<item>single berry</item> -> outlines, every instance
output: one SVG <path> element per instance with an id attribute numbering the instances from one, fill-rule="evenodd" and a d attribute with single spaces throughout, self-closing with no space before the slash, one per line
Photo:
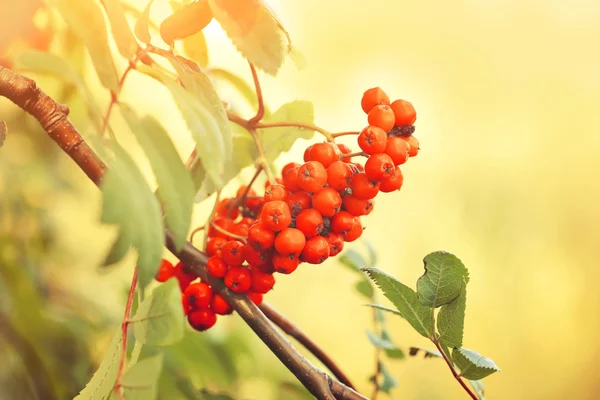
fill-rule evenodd
<path id="1" fill-rule="evenodd" d="M 162 259 L 160 266 L 155 278 L 158 282 L 165 282 L 169 279 L 175 275 L 175 269 L 172 263 L 165 259 Z"/>
<path id="2" fill-rule="evenodd" d="M 282 176 L 283 177 L 288 171 L 296 169 L 300 167 L 300 164 L 292 162 L 287 164 L 283 167 L 281 172 Z"/>
<path id="3" fill-rule="evenodd" d="M 324 142 L 326 143 L 317 143 L 311 146 L 309 155 L 310 161 L 315 161 L 321 163 L 323 167 L 328 168 L 333 162 L 338 160 L 341 154 L 341 153 L 337 145 L 330 143 Z"/>
<path id="4" fill-rule="evenodd" d="M 386 131 L 379 127 L 375 126 L 369 125 L 361 131 L 357 139 L 359 147 L 367 154 L 371 155 L 372 154 L 381 153 L 385 151 L 386 145 L 387 135 Z"/>
<path id="5" fill-rule="evenodd" d="M 240 237 L 248 237 L 249 225 L 246 224 L 236 223 L 232 229 L 231 233 Z"/>
<path id="6" fill-rule="evenodd" d="M 284 185 L 278 184 L 274 184 L 267 187 L 265 191 L 264 197 L 264 201 L 267 202 L 278 200 L 285 201 L 287 200 L 289 193 L 288 189 Z"/>
<path id="7" fill-rule="evenodd" d="M 257 221 L 253 218 L 247 217 L 243 217 L 237 224 L 238 225 L 245 225 L 249 227 L 249 228 Z"/>
<path id="8" fill-rule="evenodd" d="M 223 296 L 218 293 L 214 293 L 211 303 L 210 307 L 213 312 L 220 315 L 227 315 L 232 313 L 233 309 Z"/>
<path id="9" fill-rule="evenodd" d="M 301 256 L 302 260 L 311 264 L 319 264 L 325 261 L 329 256 L 330 250 L 329 245 L 326 239 L 322 236 L 315 236 L 309 239 L 308 239 L 304 248 Z"/>
<path id="10" fill-rule="evenodd" d="M 244 244 L 237 240 L 231 240 L 223 247 L 222 254 L 222 258 L 225 263 L 230 267 L 238 267 L 242 265 L 245 261 L 243 251 Z"/>
<path id="11" fill-rule="evenodd" d="M 273 231 L 265 226 L 263 222 L 260 222 L 255 224 L 249 229 L 247 238 L 248 244 L 259 250 L 265 250 L 270 248 L 273 244 L 275 239 L 275 235 Z"/>
<path id="12" fill-rule="evenodd" d="M 320 234 L 324 226 L 323 221 L 322 215 L 317 210 L 313 208 L 309 208 L 299 213 L 296 218 L 296 228 L 302 232 L 306 238 L 309 238 L 316 235 Z"/>
<path id="13" fill-rule="evenodd" d="M 355 222 L 355 216 L 347 211 L 341 211 L 332 217 L 331 222 L 331 230 L 335 233 L 340 234 L 344 234 L 348 232 L 352 229 Z"/>
<path id="14" fill-rule="evenodd" d="M 247 292 L 246 294 L 249 298 L 255 305 L 259 305 L 262 303 L 263 299 L 263 294 L 255 292 Z"/>
<path id="15" fill-rule="evenodd" d="M 213 220 L 212 223 L 222 229 L 218 230 L 212 226 L 209 228 L 208 235 L 210 237 L 221 237 L 229 240 L 231 237 L 227 234 L 223 232 L 231 232 L 234 226 L 234 222 L 231 218 L 223 217 L 218 217 Z"/>
<path id="16" fill-rule="evenodd" d="M 234 267 L 230 268 L 224 279 L 225 285 L 232 291 L 236 293 L 240 293 L 245 292 L 250 288 L 252 282 L 250 272 L 247 268 L 241 267 Z"/>
<path id="17" fill-rule="evenodd" d="M 293 193 L 288 197 L 287 203 L 291 212 L 291 216 L 296 216 L 302 211 L 309 208 L 311 205 L 312 200 L 310 194 L 306 192 L 302 191 L 297 192 Z"/>
<path id="18" fill-rule="evenodd" d="M 344 245 L 344 240 L 342 235 L 337 233 L 331 232 L 325 237 L 326 239 L 330 249 L 329 256 L 331 257 L 335 256 L 340 253 L 343 249 Z"/>
<path id="19" fill-rule="evenodd" d="M 291 215 L 289 206 L 286 202 L 278 200 L 279 201 L 272 201 L 265 204 L 262 210 L 261 217 L 263 224 L 269 229 L 273 231 L 281 231 L 290 225 L 291 221 Z"/>
<path id="20" fill-rule="evenodd" d="M 228 267 L 221 257 L 217 256 L 213 256 L 208 259 L 206 266 L 208 274 L 216 278 L 224 278 L 228 270 Z"/>
<path id="21" fill-rule="evenodd" d="M 228 242 L 228 240 L 222 237 L 216 237 L 211 239 L 207 242 L 206 251 L 207 255 L 210 256 L 220 255 L 222 253 L 222 249 Z"/>
<path id="22" fill-rule="evenodd" d="M 407 141 L 400 137 L 389 137 L 387 141 L 385 152 L 392 160 L 395 166 L 400 165 L 406 162 L 409 157 L 410 150 L 411 146 Z"/>
<path id="23" fill-rule="evenodd" d="M 340 161 L 334 161 L 327 169 L 327 182 L 328 186 L 336 190 L 340 191 L 345 189 L 350 186 L 353 174 L 351 168 L 347 163 Z"/>
<path id="24" fill-rule="evenodd" d="M 254 268 L 251 271 L 252 284 L 251 287 L 251 291 L 258 293 L 263 293 L 263 294 L 268 292 L 272 289 L 275 284 L 275 278 L 272 274 L 263 272 L 258 269 Z"/>
<path id="25" fill-rule="evenodd" d="M 304 162 L 306 162 L 311 161 L 310 154 L 312 148 L 312 144 L 311 146 L 307 147 L 304 152 L 303 154 L 303 158 Z"/>
<path id="26" fill-rule="evenodd" d="M 299 167 L 294 167 L 282 172 L 283 181 L 284 185 L 289 191 L 293 193 L 299 191 L 300 187 L 298 183 L 298 171 Z"/>
<path id="27" fill-rule="evenodd" d="M 342 199 L 339 193 L 333 188 L 328 187 L 322 189 L 313 196 L 312 200 L 312 204 L 313 208 L 317 210 L 322 216 L 330 217 L 339 211 L 342 204 Z"/>
<path id="28" fill-rule="evenodd" d="M 234 199 L 222 199 L 218 204 L 215 210 L 215 215 L 221 217 L 226 217 L 230 218 L 234 221 L 239 215 L 239 210 L 236 206 L 235 208 L 236 202 Z"/>
<path id="29" fill-rule="evenodd" d="M 300 262 L 298 255 L 292 255 L 286 256 L 278 254 L 274 254 L 272 260 L 274 270 L 279 273 L 284 274 L 290 274 L 296 270 Z"/>
<path id="30" fill-rule="evenodd" d="M 190 285 L 185 289 L 184 294 L 186 296 L 188 305 L 191 309 L 195 309 L 208 308 L 211 302 L 213 294 L 212 288 L 207 284 L 203 282 L 198 282 Z"/>
<path id="31" fill-rule="evenodd" d="M 269 261 L 271 254 L 271 249 L 267 250 L 257 249 L 248 244 L 243 248 L 244 257 L 248 263 L 253 266 L 258 266 L 263 265 Z"/>
<path id="32" fill-rule="evenodd" d="M 365 172 L 361 172 L 353 177 L 352 182 L 352 194 L 356 197 L 360 199 L 367 200 L 371 199 L 375 197 L 379 191 L 380 183 L 371 180 L 370 181 Z"/>
<path id="33" fill-rule="evenodd" d="M 381 128 L 385 132 L 387 132 L 393 128 L 395 121 L 395 116 L 393 111 L 389 105 L 385 105 L 381 104 L 374 107 L 368 114 L 368 124 Z"/>
<path id="34" fill-rule="evenodd" d="M 392 192 L 398 190 L 402 187 L 403 181 L 403 175 L 399 167 L 396 167 L 395 174 L 391 177 L 381 182 L 380 191 L 386 193 Z"/>
<path id="35" fill-rule="evenodd" d="M 191 283 L 198 278 L 190 272 L 187 266 L 180 262 L 175 265 L 174 270 L 174 275 L 177 279 L 182 293 Z"/>
<path id="36" fill-rule="evenodd" d="M 359 216 L 366 215 L 370 212 L 373 207 L 373 200 L 365 200 L 359 199 L 353 195 L 351 196 L 344 196 L 343 203 L 344 209 L 350 213 L 355 216 Z"/>
<path id="37" fill-rule="evenodd" d="M 314 161 L 309 161 L 301 166 L 298 170 L 297 181 L 301 189 L 311 193 L 315 193 L 321 189 L 327 182 L 327 173 L 325 167 L 320 162 Z"/>
<path id="38" fill-rule="evenodd" d="M 404 100 L 399 99 L 391 103 L 390 107 L 394 113 L 396 126 L 408 125 L 412 125 L 416 120 L 416 112 L 413 105 L 409 102 Z"/>
<path id="39" fill-rule="evenodd" d="M 402 137 L 402 139 L 407 141 L 410 146 L 409 155 L 411 157 L 415 157 L 418 153 L 420 149 L 419 143 L 418 139 L 414 136 L 409 136 L 411 137 Z"/>
<path id="40" fill-rule="evenodd" d="M 275 248 L 277 252 L 281 255 L 287 256 L 293 254 L 299 254 L 302 250 L 306 242 L 305 236 L 300 230 L 293 228 L 286 228 L 280 232 L 277 236 L 275 240 Z"/>
<path id="41" fill-rule="evenodd" d="M 377 105 L 382 104 L 390 105 L 390 98 L 382 89 L 378 87 L 374 87 L 369 89 L 364 92 L 361 101 L 361 107 L 363 111 L 367 114 L 371 111 L 371 109 Z"/>
<path id="42" fill-rule="evenodd" d="M 384 153 L 379 153 L 377 154 L 371 155 L 365 164 L 365 172 L 369 180 L 379 182 L 386 179 L 390 177 L 394 174 L 395 168 L 394 164 L 390 156 Z"/>
<path id="43" fill-rule="evenodd" d="M 187 316 L 189 325 L 193 328 L 198 331 L 205 331 L 215 325 L 217 318 L 216 313 L 207 308 L 205 309 L 193 310 L 189 312 Z"/>
<path id="44" fill-rule="evenodd" d="M 359 217 L 356 217 L 355 222 L 352 229 L 348 232 L 346 234 L 342 234 L 345 242 L 350 242 L 354 241 L 360 237 L 362 235 L 363 231 L 363 227 L 362 225 Z"/>

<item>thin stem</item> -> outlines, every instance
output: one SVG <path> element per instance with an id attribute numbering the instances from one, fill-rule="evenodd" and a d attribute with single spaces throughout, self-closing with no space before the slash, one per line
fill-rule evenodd
<path id="1" fill-rule="evenodd" d="M 289 127 L 294 127 L 312 130 L 321 134 L 325 137 L 328 142 L 333 142 L 334 139 L 332 134 L 328 131 L 320 127 L 313 124 L 305 123 L 297 121 L 274 121 L 272 122 L 269 121 L 265 122 L 259 122 L 253 125 L 253 127 L 258 129 L 263 128 Z"/>
<path id="2" fill-rule="evenodd" d="M 138 269 L 136 265 L 133 274 L 131 284 L 121 327 L 122 331 L 122 349 L 114 389 L 121 400 L 123 397 L 120 391 L 121 385 L 120 380 L 122 376 L 125 364 L 127 348 L 128 328 L 130 321 L 130 315 L 138 279 Z"/>
<path id="3" fill-rule="evenodd" d="M 187 161 L 185 165 L 186 169 L 189 170 L 190 170 L 193 164 L 197 157 L 197 150 L 195 146 Z"/>
<path id="4" fill-rule="evenodd" d="M 261 165 L 264 171 L 267 176 L 267 180 L 270 182 L 275 182 L 274 178 L 266 157 L 262 143 L 258 134 L 254 128 L 247 129 L 251 135 L 258 153 L 258 158 L 257 162 Z"/>
<path id="5" fill-rule="evenodd" d="M 344 132 L 334 133 L 331 135 L 334 139 L 338 137 L 350 135 L 356 135 L 360 134 L 360 131 L 346 131 L 348 132 Z"/>
<path id="6" fill-rule="evenodd" d="M 295 325 L 288 318 L 266 303 L 262 303 L 259 307 L 264 314 L 270 320 L 287 334 L 295 339 L 300 343 L 312 354 L 327 367 L 340 382 L 353 389 L 355 389 L 349 378 L 343 373 L 338 365 L 309 337 Z"/>
<path id="7" fill-rule="evenodd" d="M 264 116 L 265 111 L 264 102 L 262 91 L 260 83 L 257 72 L 253 64 L 249 62 L 249 65 L 251 70 L 256 92 L 258 104 L 258 109 L 256 115 L 248 121 L 251 124 L 261 121 Z"/>
<path id="8" fill-rule="evenodd" d="M 473 400 L 478 400 L 478 396 L 473 392 L 463 380 L 459 374 L 454 367 L 453 363 L 450 360 L 448 356 L 440 345 L 439 340 L 435 339 L 431 341 L 435 344 L 435 345 L 438 350 L 442 355 L 442 356 L 452 373 L 454 377 Z"/>
<path id="9" fill-rule="evenodd" d="M 194 242 L 194 238 L 195 234 L 205 229 L 205 225 L 198 227 L 193 230 L 190 235 L 190 240 L 188 240 L 192 243 Z"/>
<path id="10" fill-rule="evenodd" d="M 242 205 L 247 198 L 252 186 L 264 168 L 260 163 L 257 167 L 255 172 L 249 183 L 240 197 L 238 197 L 233 205 L 228 205 L 229 209 L 227 215 L 230 219 L 232 211 Z"/>
<path id="11" fill-rule="evenodd" d="M 240 241 L 244 243 L 246 243 L 246 237 L 234 234 L 234 233 L 228 231 L 212 222 L 211 223 L 211 227 L 215 229 L 217 231 L 232 238 Z M 209 234 L 205 235 L 208 236 L 208 235 Z"/>
<path id="12" fill-rule="evenodd" d="M 346 154 L 340 154 L 340 159 L 349 158 L 359 156 L 365 157 L 369 157 L 369 155 L 361 151 L 361 152 L 350 153 Z"/>
<path id="13" fill-rule="evenodd" d="M 216 212 L 216 210 L 220 201 L 221 192 L 217 191 L 216 193 L 215 202 L 210 214 L 207 220 L 208 221 L 208 225 L 213 226 L 217 226 L 212 223 L 212 221 Z M 208 238 L 208 228 L 204 236 L 202 249 L 205 251 L 207 246 Z"/>

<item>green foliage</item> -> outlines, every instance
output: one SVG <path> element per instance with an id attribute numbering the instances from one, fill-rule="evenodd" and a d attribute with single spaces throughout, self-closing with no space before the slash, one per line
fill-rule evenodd
<path id="1" fill-rule="evenodd" d="M 413 357 L 418 355 L 419 353 L 423 353 L 424 358 L 442 358 L 442 355 L 439 351 L 435 350 L 428 349 L 420 347 L 410 347 L 409 350 L 409 355 Z"/>
<path id="2" fill-rule="evenodd" d="M 176 279 L 170 279 L 153 290 L 152 294 L 143 301 L 139 306 L 135 315 L 132 319 L 130 326 L 131 326 L 136 340 L 143 344 L 159 346 L 165 346 L 175 343 L 183 338 L 184 332 L 184 316 L 181 304 L 181 294 L 178 283 Z"/>
<path id="3" fill-rule="evenodd" d="M 132 59 L 137 52 L 138 44 L 133 34 L 126 18 L 123 6 L 121 0 L 103 0 L 103 4 L 107 14 L 110 24 L 112 33 L 119 51 L 122 56 L 127 59 Z"/>
<path id="4" fill-rule="evenodd" d="M 134 134 L 149 160 L 158 184 L 157 194 L 163 205 L 165 211 L 167 227 L 173 231 L 177 248 L 181 249 L 185 242 L 190 226 L 195 194 L 194 184 L 167 132 L 157 120 L 150 116 L 144 116 L 140 120 L 131 107 L 121 103 L 120 108 L 130 128 Z"/>
<path id="5" fill-rule="evenodd" d="M 258 131 L 265 152 L 265 156 L 269 162 L 273 162 L 282 153 L 290 150 L 292 146 L 298 138 L 311 139 L 314 135 L 314 131 L 301 128 L 293 127 L 279 127 L 275 128 L 262 129 Z M 293 101 L 282 106 L 270 116 L 264 119 L 265 123 L 270 121 L 277 122 L 293 121 L 311 124 L 314 122 L 314 107 L 312 103 L 308 101 Z"/>
<path id="6" fill-rule="evenodd" d="M 418 300 L 417 295 L 414 291 L 391 276 L 376 268 L 365 268 L 364 270 L 371 278 L 382 290 L 387 298 L 394 304 L 401 316 L 409 322 L 418 333 L 425 337 L 432 338 L 434 333 L 433 320 L 433 309 L 423 306 Z"/>
<path id="7" fill-rule="evenodd" d="M 421 304 L 428 307 L 438 307 L 451 302 L 459 296 L 464 279 L 468 282 L 468 272 L 463 263 L 457 257 L 450 253 L 443 251 L 438 251 L 429 254 L 423 259 L 424 263 L 425 273 L 417 280 L 417 290 L 418 298 Z"/>
<path id="8" fill-rule="evenodd" d="M 143 289 L 153 278 L 156 274 L 162 257 L 162 250 L 164 238 L 159 203 L 145 181 L 143 176 L 132 159 L 118 143 L 111 141 L 111 147 L 116 159 L 110 163 L 101 187 L 103 203 L 102 214 L 102 222 L 108 224 L 116 224 L 120 227 L 118 241 L 122 241 L 121 248 L 132 244 L 138 251 L 139 283 Z"/>
<path id="9" fill-rule="evenodd" d="M 261 0 L 243 3 L 235 0 L 208 0 L 215 18 L 220 24 L 239 51 L 252 63 L 257 67 L 272 75 L 276 75 L 284 60 L 285 54 L 283 32 L 278 21 L 265 6 Z"/>
<path id="10" fill-rule="evenodd" d="M 124 400 L 153 400 L 157 398 L 157 382 L 162 370 L 163 360 L 162 353 L 158 355 L 143 359 L 130 367 L 121 378 L 121 385 L 123 392 L 123 396 Z"/>
<path id="11" fill-rule="evenodd" d="M 473 388 L 475 393 L 477 396 L 479 400 L 485 400 L 484 395 L 485 397 L 485 387 L 483 381 L 479 380 L 469 380 L 469 382 Z"/>
<path id="12" fill-rule="evenodd" d="M 55 8 L 61 15 L 67 23 L 86 45 L 97 73 L 102 84 L 116 94 L 119 90 L 119 80 L 112 56 L 108 41 L 108 36 L 104 18 L 104 13 L 98 4 L 92 0 L 81 0 L 77 1 L 65 0 L 44 0 L 45 4 L 51 8 Z"/>
<path id="13" fill-rule="evenodd" d="M 339 257 L 339 262 L 351 270 L 360 274 L 362 279 L 355 284 L 355 288 L 359 293 L 368 298 L 372 299 L 375 293 L 374 286 L 362 270 L 362 268 L 366 268 L 368 265 L 365 259 L 359 252 L 354 249 L 350 249 Z M 372 256 L 370 260 L 373 260 Z"/>
<path id="14" fill-rule="evenodd" d="M 442 346 L 452 348 L 462 346 L 463 338 L 464 321 L 466 305 L 466 284 L 464 281 L 459 297 L 450 303 L 442 306 L 439 311 L 437 317 L 437 329 L 439 334 L 438 338 Z"/>
<path id="15" fill-rule="evenodd" d="M 122 349 L 122 336 L 120 328 L 114 334 L 105 356 L 97 370 L 89 382 L 74 400 L 103 400 L 108 398 L 114 387 L 118 371 L 119 362 Z"/>
<path id="16" fill-rule="evenodd" d="M 491 359 L 487 358 L 472 350 L 461 348 L 455 348 L 452 353 L 452 360 L 461 371 L 461 376 L 470 380 L 477 380 L 482 379 L 500 370 L 497 366 Z"/>
<path id="17" fill-rule="evenodd" d="M 379 388 L 382 392 L 386 393 L 390 393 L 392 389 L 398 386 L 398 382 L 396 378 L 391 375 L 389 370 L 381 361 L 379 366 L 381 375 L 383 376 L 383 380 L 380 385 Z"/>
<path id="18" fill-rule="evenodd" d="M 249 85 L 247 81 L 230 71 L 225 69 L 219 68 L 211 68 L 207 70 L 208 75 L 215 79 L 225 81 L 232 85 L 253 108 L 257 108 L 258 104 L 257 95 L 256 97 L 255 89 Z M 268 115 L 270 114 L 265 107 L 265 114 Z"/>
<path id="19" fill-rule="evenodd" d="M 135 34 L 139 40 L 146 44 L 150 44 L 151 40 L 151 36 L 149 31 L 150 15 L 150 11 L 153 4 L 153 0 L 150 0 L 146 6 L 141 16 L 136 22 L 134 29 Z"/>

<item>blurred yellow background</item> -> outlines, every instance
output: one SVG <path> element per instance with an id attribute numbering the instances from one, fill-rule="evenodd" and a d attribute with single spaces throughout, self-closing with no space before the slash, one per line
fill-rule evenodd
<path id="1" fill-rule="evenodd" d="M 375 244 L 379 257 L 378 266 L 412 287 L 423 272 L 422 258 L 431 251 L 445 249 L 459 256 L 470 270 L 464 345 L 493 359 L 503 371 L 486 379 L 487 399 L 596 399 L 600 385 L 598 333 L 600 306 L 597 284 L 600 274 L 596 259 L 600 241 L 600 156 L 600 54 L 596 47 L 600 31 L 600 2 L 585 0 L 562 1 L 460 0 L 450 2 L 270 0 L 307 62 L 307 68 L 299 72 L 288 60 L 276 79 L 261 75 L 265 96 L 271 109 L 298 98 L 314 102 L 317 124 L 331 131 L 359 130 L 367 124 L 359 99 L 365 89 L 380 85 L 391 97 L 411 100 L 418 111 L 416 135 L 421 143 L 421 153 L 404 168 L 405 182 L 400 193 L 378 197 L 375 212 L 365 218 L 365 238 Z M 371 314 L 352 287 L 356 278 L 329 259 L 324 265 L 302 267 L 291 277 L 282 277 L 266 300 L 290 317 L 328 351 L 367 395 L 372 390 L 367 378 L 374 372 L 374 352 L 363 331 L 370 327 Z M 98 276 L 95 267 L 101 260 L 115 232 L 98 224 L 100 195 L 68 159 L 61 158 L 67 178 L 77 183 L 78 195 L 47 199 L 54 216 L 60 220 L 61 245 L 72 254 L 69 277 L 58 277 L 63 285 L 88 295 L 97 305 L 120 314 L 123 304 L 122 291 L 135 258 L 129 257 L 116 272 Z M 400 379 L 394 398 L 419 399 L 466 399 L 442 361 L 418 358 L 389 362 L 392 374 Z M 147 79 L 132 75 L 123 92 L 128 102 L 168 123 L 171 130 L 185 129 L 165 91 L 149 84 Z M 214 21 L 207 27 L 211 64 L 232 69 L 249 80 L 247 66 Z M 401 346 L 432 346 L 401 319 L 389 317 L 394 341 Z M 270 398 L 260 378 L 246 382 L 242 398 Z M 216 335 L 229 328 L 250 331 L 235 316 L 209 334 Z M 157 22 L 169 12 L 166 0 L 155 5 L 151 15 Z M 12 150 L 29 144 L 11 142 L 10 137 L 0 157 L 18 157 Z M 298 143 L 294 152 L 283 157 L 282 161 L 301 158 L 304 144 Z M 182 134 L 177 149 L 190 149 L 190 138 Z M 196 221 L 200 222 L 206 210 L 200 206 Z M 263 362 L 278 362 L 266 353 Z M 132 3 L 142 9 L 146 1 L 139 0 Z M 103 108 L 108 98 L 98 97 Z"/>

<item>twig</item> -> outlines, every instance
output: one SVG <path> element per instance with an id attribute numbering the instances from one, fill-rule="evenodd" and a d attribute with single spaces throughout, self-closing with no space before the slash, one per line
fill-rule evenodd
<path id="1" fill-rule="evenodd" d="M 244 243 L 246 243 L 246 237 L 238 235 L 228 231 L 225 229 L 217 225 L 213 222 L 211 222 L 211 227 L 217 231 L 232 238 L 240 241 Z M 208 236 L 208 235 L 209 234 L 205 235 Z"/>
<path id="2" fill-rule="evenodd" d="M 127 349 L 128 327 L 130 323 L 130 315 L 138 279 L 138 269 L 136 265 L 134 269 L 130 288 L 126 306 L 122 323 L 122 349 L 114 389 L 118 396 L 122 400 L 123 396 L 120 390 L 121 386 L 120 380 L 122 376 L 125 364 Z"/>
<path id="3" fill-rule="evenodd" d="M 275 182 L 272 172 L 268 163 L 262 142 L 258 134 L 254 128 L 247 129 L 251 135 L 258 153 L 258 158 L 257 162 L 262 166 L 262 168 L 267 176 L 267 180 L 270 182 Z"/>
<path id="4" fill-rule="evenodd" d="M 356 157 L 356 156 L 369 157 L 369 155 L 361 151 L 361 152 L 350 153 L 346 154 L 340 154 L 340 159 Z"/>
<path id="5" fill-rule="evenodd" d="M 196 228 L 191 232 L 189 241 L 193 244 L 194 240 L 193 240 L 196 233 L 197 233 L 205 229 L 205 227 L 204 225 Z"/>
<path id="6" fill-rule="evenodd" d="M 250 61 L 249 64 L 251 70 L 256 92 L 258 104 L 258 109 L 256 115 L 248 121 L 251 125 L 258 122 L 261 121 L 264 116 L 265 109 L 264 106 L 264 102 L 260 83 L 257 72 L 253 64 Z"/>
<path id="7" fill-rule="evenodd" d="M 348 135 L 356 135 L 360 134 L 360 131 L 348 131 L 346 132 L 333 133 L 332 136 L 334 138 L 335 138 Z"/>
<path id="8" fill-rule="evenodd" d="M 454 367 L 453 363 L 450 360 L 448 356 L 440 345 L 439 340 L 435 339 L 431 341 L 433 342 L 440 353 L 451 371 L 454 377 L 473 400 L 478 400 L 478 396 L 474 393 L 462 379 Z"/>
<path id="9" fill-rule="evenodd" d="M 285 337 L 280 334 L 257 307 L 244 295 L 239 295 L 230 291 L 221 280 L 208 275 L 205 265 L 209 258 L 187 241 L 181 251 L 177 251 L 173 234 L 165 229 L 166 247 L 193 270 L 195 274 L 210 284 L 216 292 L 220 293 L 249 326 L 280 360 L 317 399 L 332 400 L 367 400 L 365 397 L 330 377 L 315 367 L 298 352 Z M 0 95 L 7 98 L 37 119 L 47 133 L 77 164 L 96 185 L 100 186 L 106 167 L 94 152 L 83 139 L 77 130 L 67 118 L 68 108 L 57 103 L 39 89 L 34 81 L 0 66 Z"/>
<path id="10" fill-rule="evenodd" d="M 332 134 L 328 131 L 320 127 L 313 124 L 305 123 L 297 121 L 277 121 L 271 122 L 268 121 L 264 122 L 258 122 L 252 126 L 257 129 L 265 128 L 288 127 L 294 127 L 312 130 L 321 134 L 325 137 L 328 142 L 333 142 L 334 139 Z"/>
<path id="11" fill-rule="evenodd" d="M 349 378 L 343 373 L 338 365 L 309 337 L 295 325 L 285 316 L 271 306 L 263 302 L 259 307 L 266 317 L 274 323 L 287 334 L 295 339 L 300 343 L 312 354 L 327 367 L 340 382 L 353 389 L 354 387 Z"/>

